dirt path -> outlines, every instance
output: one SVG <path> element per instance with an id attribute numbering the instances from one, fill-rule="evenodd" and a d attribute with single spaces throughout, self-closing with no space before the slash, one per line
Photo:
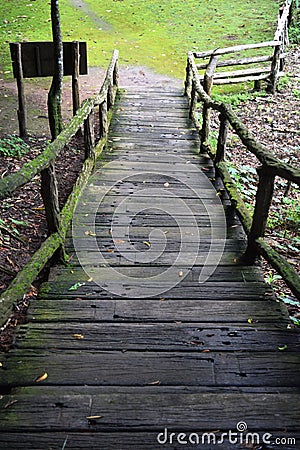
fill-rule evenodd
<path id="1" fill-rule="evenodd" d="M 28 129 L 31 134 L 36 135 L 48 135 L 47 102 L 47 95 L 52 80 L 46 77 L 45 79 L 25 80 L 25 89 L 27 105 L 28 123 Z M 0 134 L 18 133 L 17 111 L 18 103 L 16 81 L 3 81 L 0 85 Z M 121 87 L 136 85 L 139 86 L 144 86 L 157 84 L 161 86 L 167 86 L 174 85 L 178 86 L 183 85 L 183 81 L 156 73 L 146 67 L 136 66 L 121 66 L 119 83 Z M 89 74 L 80 77 L 80 90 L 81 100 L 94 95 L 99 91 L 105 75 L 105 69 L 97 67 L 89 67 Z M 72 115 L 71 84 L 70 77 L 66 77 L 64 82 L 63 99 L 63 117 L 66 122 Z"/>

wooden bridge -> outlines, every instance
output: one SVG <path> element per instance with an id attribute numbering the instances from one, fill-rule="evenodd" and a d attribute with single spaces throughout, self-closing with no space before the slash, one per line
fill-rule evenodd
<path id="1" fill-rule="evenodd" d="M 1 356 L 0 447 L 4 449 L 105 449 L 128 449 L 189 448 L 214 449 L 276 448 L 299 449 L 300 425 L 299 366 L 299 333 L 291 327 L 286 309 L 275 300 L 270 286 L 266 285 L 259 265 L 245 265 L 241 260 L 247 246 L 246 235 L 209 158 L 199 154 L 199 137 L 189 117 L 189 104 L 181 88 L 150 86 L 145 90 L 130 88 L 121 92 L 109 131 L 107 148 L 102 158 L 96 161 L 96 172 L 91 176 L 75 213 L 72 230 L 68 231 L 66 245 L 70 259 L 67 266 L 59 265 L 53 268 L 48 282 L 43 284 L 38 300 L 30 304 L 28 324 L 20 326 L 13 351 Z M 280 439 L 281 445 L 275 445 L 275 439 Z"/>

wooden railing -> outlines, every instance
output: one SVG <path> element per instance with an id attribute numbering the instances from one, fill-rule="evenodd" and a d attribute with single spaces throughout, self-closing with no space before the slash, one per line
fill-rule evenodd
<path id="1" fill-rule="evenodd" d="M 205 82 L 205 78 L 208 71 L 213 80 L 213 85 L 221 85 L 250 82 L 254 82 L 254 86 L 256 90 L 260 89 L 262 80 L 266 81 L 268 91 L 274 93 L 279 77 L 283 75 L 284 64 L 286 55 L 284 50 L 288 44 L 288 25 L 290 20 L 292 0 L 286 0 L 285 4 L 280 8 L 278 17 L 277 26 L 273 41 L 269 41 L 260 43 L 239 45 L 235 46 L 200 52 L 193 52 L 194 58 L 203 60 L 203 62 L 197 62 L 197 69 L 204 72 L 199 75 L 200 81 Z M 239 58 L 231 59 L 222 59 L 224 56 L 233 53 L 237 53 Z M 263 53 L 270 48 L 269 55 Z M 227 67 L 232 68 L 228 71 L 223 70 Z M 248 53 L 251 52 L 251 57 Z"/>
<path id="2" fill-rule="evenodd" d="M 108 127 L 111 115 L 110 111 L 114 103 L 118 85 L 118 51 L 115 50 L 106 73 L 105 79 L 98 95 L 94 98 L 90 98 L 84 101 L 81 107 L 55 141 L 49 144 L 41 154 L 35 159 L 26 164 L 17 172 L 9 175 L 0 180 L 0 200 L 12 196 L 14 192 L 29 182 L 38 174 L 47 171 L 47 176 L 41 176 L 41 190 L 44 203 L 49 235 L 21 272 L 19 272 L 9 287 L 0 298 L 0 325 L 7 319 L 14 303 L 22 299 L 25 293 L 49 260 L 63 244 L 67 230 L 73 215 L 79 195 L 94 167 L 96 157 L 101 154 L 106 142 Z M 58 208 L 58 197 L 57 184 L 54 172 L 48 170 L 62 150 L 83 125 L 84 129 L 85 162 L 71 193 L 61 211 Z M 99 116 L 99 141 L 95 143 L 94 122 L 94 113 L 97 108 Z"/>
<path id="3" fill-rule="evenodd" d="M 235 207 L 248 237 L 248 245 L 244 257 L 245 263 L 253 264 L 258 255 L 264 256 L 268 261 L 279 273 L 296 296 L 300 299 L 300 280 L 299 276 L 293 267 L 263 239 L 270 207 L 272 200 L 275 176 L 281 177 L 300 186 L 300 170 L 280 161 L 269 152 L 267 148 L 260 144 L 246 128 L 229 106 L 221 102 L 213 101 L 208 94 L 210 90 L 210 76 L 208 67 L 203 88 L 193 53 L 189 52 L 188 56 L 186 90 L 190 105 L 190 116 L 199 132 L 201 142 L 200 153 L 209 153 L 213 159 L 217 171 L 220 175 L 229 194 L 232 203 Z M 257 169 L 259 178 L 254 211 L 252 218 L 229 173 L 225 159 L 227 135 L 230 125 L 249 152 L 255 155 L 262 165 Z M 216 151 L 214 152 L 209 144 L 210 122 L 210 109 L 219 112 L 219 131 Z M 199 120 L 198 102 L 202 102 L 202 125 Z"/>

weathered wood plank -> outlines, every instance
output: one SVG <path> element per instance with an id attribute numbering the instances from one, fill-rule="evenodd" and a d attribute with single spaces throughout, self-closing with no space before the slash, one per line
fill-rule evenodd
<path id="1" fill-rule="evenodd" d="M 125 348 L 119 351 L 77 350 L 50 350 L 46 351 L 22 349 L 12 352 L 7 359 L 2 358 L 3 372 L 1 383 L 1 387 L 31 386 L 36 384 L 36 378 L 45 372 L 49 375 L 42 385 L 73 386 L 82 385 L 95 386 L 146 386 L 154 383 L 163 386 L 219 386 L 298 387 L 300 382 L 300 359 L 297 354 L 282 351 L 258 353 L 248 352 L 239 353 L 225 352 L 220 353 L 214 352 L 150 352 L 130 351 Z M 288 365 L 290 376 L 286 376 L 285 369 Z M 66 375 L 66 366 L 68 370 Z"/>
<path id="2" fill-rule="evenodd" d="M 218 266 L 212 274 L 210 275 L 209 282 L 225 282 L 230 280 L 232 282 L 241 282 L 245 283 L 254 281 L 258 282 L 264 280 L 262 273 L 259 267 L 236 266 L 230 267 L 222 266 Z M 88 281 L 91 277 L 80 267 L 67 268 L 64 266 L 57 266 L 51 269 L 48 281 L 67 282 Z M 129 277 L 135 277 L 139 278 L 146 277 L 154 277 L 162 272 L 162 268 L 153 266 L 141 267 L 134 266 L 136 267 L 121 267 L 121 273 Z M 201 271 L 203 267 L 199 266 L 193 266 L 188 272 L 184 279 L 185 281 L 198 282 Z M 113 280 L 118 281 L 119 277 L 118 273 L 111 272 L 109 268 L 101 268 L 101 274 L 97 272 L 97 275 L 101 277 L 100 279 Z M 172 275 L 166 276 L 166 280 L 174 279 Z M 89 272 L 92 273 L 92 268 Z"/>
<path id="3" fill-rule="evenodd" d="M 247 323 L 250 319 L 254 322 L 270 323 L 274 321 L 289 323 L 285 308 L 279 304 L 266 300 L 223 300 L 218 302 L 210 300 L 192 300 L 188 299 L 182 300 L 175 299 L 155 300 L 143 300 L 110 299 L 112 295 L 103 289 L 99 301 L 100 291 L 95 298 L 89 299 L 78 294 L 73 294 L 73 298 L 64 296 L 60 299 L 50 294 L 30 305 L 29 316 L 30 321 L 49 322 L 93 322 L 113 321 L 122 322 L 185 322 L 196 323 L 200 322 L 225 324 L 232 323 L 234 310 L 234 323 Z"/>
<path id="4" fill-rule="evenodd" d="M 270 430 L 291 433 L 300 431 L 300 395 L 296 393 L 285 393 L 283 389 L 281 394 L 266 391 L 261 393 L 249 392 L 204 392 L 200 389 L 186 388 L 183 392 L 182 388 L 155 386 L 147 388 L 124 388 L 63 387 L 38 386 L 19 389 L 17 397 L 13 395 L 5 396 L 0 400 L 0 408 L 17 398 L 18 401 L 6 409 L 0 424 L 0 429 L 11 432 L 48 431 L 109 431 L 134 430 L 163 431 L 165 427 L 187 431 L 204 431 L 214 429 L 226 430 L 230 427 L 235 428 L 237 423 L 242 420 L 246 422 L 250 430 L 266 432 Z M 101 415 L 99 419 L 91 422 L 87 417 Z M 212 416 L 215 420 L 212 426 Z"/>
<path id="5" fill-rule="evenodd" d="M 224 326 L 213 323 L 198 323 L 192 324 L 182 323 L 87 323 L 83 325 L 76 323 L 49 323 L 45 330 L 45 325 L 36 322 L 21 326 L 16 338 L 15 347 L 22 349 L 45 349 L 96 350 L 129 350 L 146 351 L 151 349 L 158 351 L 179 351 L 200 352 L 204 350 L 217 351 L 233 351 L 270 352 L 278 353 L 280 348 L 287 346 L 286 352 L 300 351 L 300 335 L 296 329 L 287 329 L 286 324 L 278 325 L 259 323 L 252 324 L 244 323 L 232 323 Z M 75 335 L 82 335 L 83 339 L 78 339 Z"/>

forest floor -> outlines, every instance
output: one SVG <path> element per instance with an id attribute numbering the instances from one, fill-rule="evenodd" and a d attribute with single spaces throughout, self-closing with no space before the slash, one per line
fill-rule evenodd
<path id="1" fill-rule="evenodd" d="M 290 49 L 286 67 L 287 76 L 281 80 L 278 92 L 273 96 L 255 95 L 245 98 L 241 95 L 235 107 L 240 118 L 259 140 L 279 158 L 295 165 L 299 164 L 300 98 L 299 48 Z M 21 270 L 46 237 L 46 223 L 42 201 L 39 191 L 39 176 L 17 192 L 15 196 L 2 202 L 0 209 L 0 293 L 6 289 L 17 272 Z M 24 163 L 37 156 L 49 141 L 49 135 L 46 104 L 49 80 L 39 80 L 35 82 L 28 82 L 25 87 L 28 106 L 28 152 L 20 157 L 0 157 L 0 177 L 19 169 Z M 83 149 L 80 141 L 74 140 L 61 154 L 57 160 L 56 169 L 59 186 L 61 205 L 66 200 L 83 162 Z M 15 83 L 2 81 L 0 85 L 0 143 L 5 139 L 11 140 L 11 136 L 18 133 L 16 113 L 17 105 L 17 93 Z M 181 80 L 157 74 L 146 68 L 129 66 L 121 68 L 120 87 L 132 85 L 143 86 L 158 84 L 167 86 L 172 85 L 182 86 Z M 284 255 L 299 269 L 299 238 L 292 222 L 284 215 L 285 220 L 274 224 L 269 239 L 280 231 L 279 240 Z M 0 336 L 0 345 L 4 351 L 9 347 L 14 328 L 18 320 L 26 320 L 26 308 L 31 297 L 37 294 L 34 286 L 21 304 L 16 305 L 14 313 Z M 103 69 L 91 68 L 88 76 L 81 77 L 81 100 L 97 93 L 102 83 L 105 73 Z M 294 315 L 300 312 L 293 297 L 281 281 L 269 267 L 265 266 L 266 280 L 273 284 L 279 296 L 287 298 L 291 314 Z M 287 198 L 293 203 L 287 205 L 283 199 L 284 186 L 278 185 L 276 190 L 275 209 L 282 203 L 285 209 L 293 209 L 295 218 L 300 215 L 297 199 L 299 203 L 299 190 L 292 187 Z M 243 147 L 235 146 L 234 155 L 234 164 L 243 170 L 257 165 L 247 153 L 246 159 Z M 64 87 L 63 117 L 66 122 L 71 116 L 72 112 L 70 80 L 66 80 Z M 19 146 L 14 140 L 13 148 Z M 281 232 L 288 223 L 286 232 Z"/>

